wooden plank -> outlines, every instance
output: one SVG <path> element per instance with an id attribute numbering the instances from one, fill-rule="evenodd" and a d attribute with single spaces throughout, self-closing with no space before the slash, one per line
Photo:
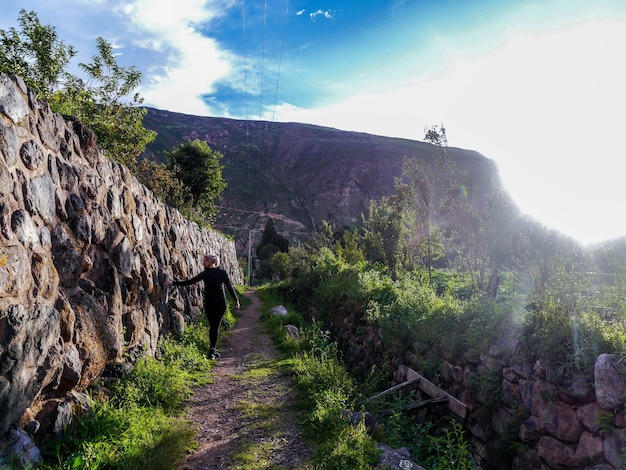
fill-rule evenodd
<path id="1" fill-rule="evenodd" d="M 465 419 L 467 415 L 467 406 L 459 400 L 446 392 L 415 371 L 411 374 L 418 379 L 417 384 L 418 388 L 433 398 L 440 398 L 445 397 L 448 399 L 447 408 L 461 418 Z"/>
<path id="2" fill-rule="evenodd" d="M 447 405 L 449 401 L 448 397 L 444 397 L 434 398 L 427 400 L 417 402 L 406 407 L 406 411 L 417 411 L 427 407 L 445 404 Z"/>
<path id="3" fill-rule="evenodd" d="M 390 388 L 378 394 L 367 399 L 366 402 L 374 400 L 393 392 L 407 387 L 420 381 L 422 379 L 418 378 L 415 378 L 408 380 Z"/>

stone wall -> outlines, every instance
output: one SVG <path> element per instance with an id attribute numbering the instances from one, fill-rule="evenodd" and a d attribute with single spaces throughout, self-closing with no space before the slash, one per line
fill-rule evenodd
<path id="1" fill-rule="evenodd" d="M 20 78 L 0 74 L 0 436 L 17 423 L 36 420 L 38 412 L 63 403 L 68 394 L 84 389 L 100 375 L 108 363 L 124 361 L 128 357 L 155 353 L 158 339 L 169 332 L 182 330 L 185 320 L 192 320 L 201 304 L 201 286 L 163 292 L 162 283 L 167 277 L 184 278 L 201 271 L 201 253 L 218 253 L 234 284 L 241 284 L 242 280 L 233 243 L 220 234 L 199 228 L 182 217 L 179 212 L 159 202 L 125 167 L 106 158 L 88 128 L 52 112 L 47 104 L 37 99 Z"/>
<path id="2" fill-rule="evenodd" d="M 475 355 L 467 353 L 455 355 L 448 351 L 436 356 L 417 342 L 405 351 L 383 340 L 381 330 L 367 321 L 361 305 L 344 297 L 331 313 L 325 313 L 326 320 L 338 341 L 344 358 L 351 369 L 367 371 L 373 366 L 391 372 L 393 377 L 392 386 L 412 378 L 411 369 L 421 373 L 437 383 L 439 387 L 467 405 L 469 414 L 462 421 L 478 455 L 488 468 L 525 470 L 541 469 L 626 470 L 626 358 L 611 354 L 600 354 L 593 369 L 558 382 L 550 381 L 552 375 L 541 362 L 525 363 L 516 359 L 516 341 L 509 337 L 493 344 L 485 354 Z M 436 369 L 426 372 L 421 368 L 425 364 L 439 364 Z M 311 316 L 319 317 L 311 303 L 308 309 Z"/>

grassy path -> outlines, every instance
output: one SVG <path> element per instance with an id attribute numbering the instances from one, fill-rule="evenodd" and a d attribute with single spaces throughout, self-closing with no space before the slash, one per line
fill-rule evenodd
<path id="1" fill-rule="evenodd" d="M 262 305 L 258 297 L 252 290 L 244 295 L 250 302 L 246 308 L 239 312 L 237 324 L 221 341 L 221 356 L 213 369 L 213 383 L 196 389 L 189 403 L 187 415 L 196 425 L 198 430 L 197 443 L 199 448 L 179 465 L 178 470 L 224 469 L 304 469 L 310 452 L 301 438 L 299 430 L 295 422 L 296 415 L 293 409 L 294 397 L 290 384 L 290 378 L 282 373 L 279 355 L 273 345 L 271 337 L 264 332 L 260 320 Z"/>

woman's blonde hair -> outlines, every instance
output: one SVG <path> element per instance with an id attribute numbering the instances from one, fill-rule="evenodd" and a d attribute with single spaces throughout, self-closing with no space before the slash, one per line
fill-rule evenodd
<path id="1" fill-rule="evenodd" d="M 207 254 L 206 253 L 205 258 L 209 263 L 209 264 L 214 265 L 217 267 L 219 266 L 220 262 L 219 258 L 217 255 L 213 254 Z"/>

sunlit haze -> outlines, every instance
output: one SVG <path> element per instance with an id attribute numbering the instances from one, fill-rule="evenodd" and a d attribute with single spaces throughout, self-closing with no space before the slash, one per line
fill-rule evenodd
<path id="1" fill-rule="evenodd" d="M 140 92 L 148 106 L 187 114 L 308 123 L 387 136 L 423 140 L 425 126 L 444 124 L 449 145 L 474 150 L 495 161 L 507 189 L 521 209 L 541 222 L 588 244 L 626 235 L 626 218 L 621 215 L 625 198 L 621 179 L 626 146 L 626 70 L 622 58 L 626 35 L 626 1 L 537 0 L 533 1 L 356 1 L 322 2 L 313 0 L 260 2 L 228 0 L 100 0 L 4 0 L 0 16 L 0 28 L 18 27 L 19 9 L 34 10 L 42 23 L 55 26 L 59 38 L 80 51 L 73 64 L 88 63 L 96 52 L 96 39 L 99 35 L 115 45 L 120 65 L 137 67 L 144 75 Z"/>

